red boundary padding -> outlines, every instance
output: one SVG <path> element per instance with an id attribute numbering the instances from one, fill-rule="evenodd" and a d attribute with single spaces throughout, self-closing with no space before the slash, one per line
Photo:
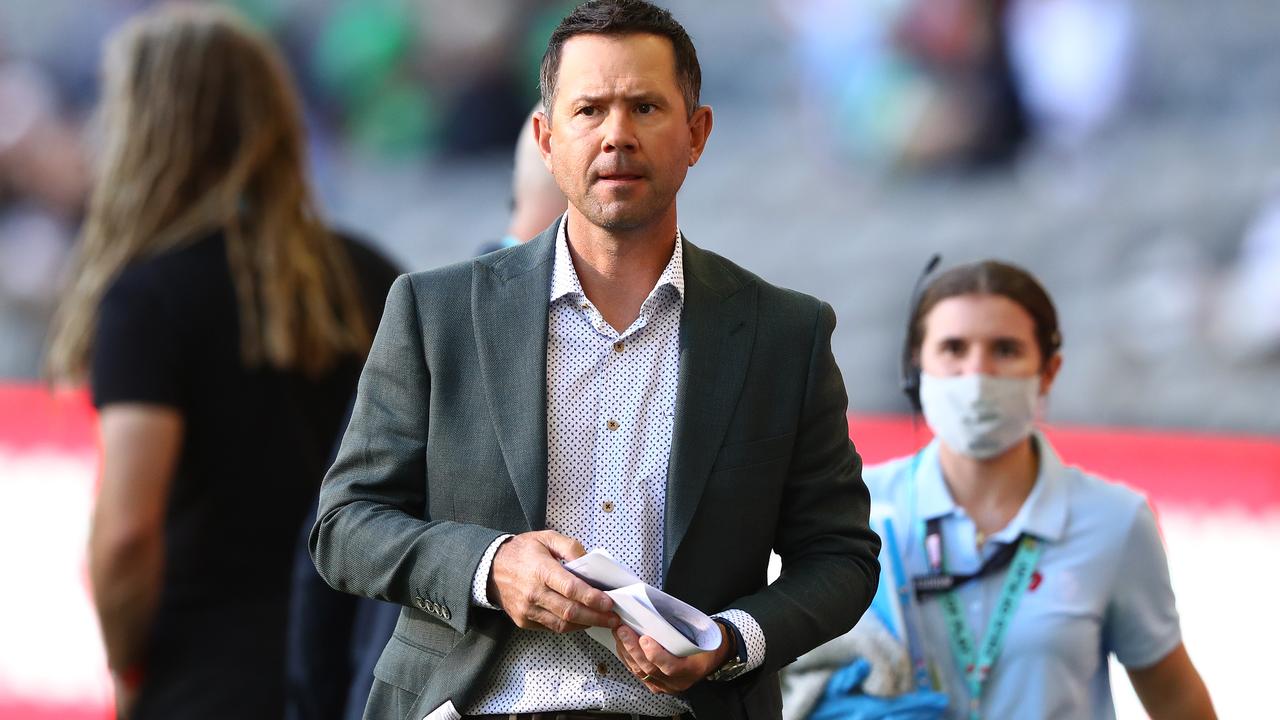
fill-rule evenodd
<path id="1" fill-rule="evenodd" d="M 1044 430 L 1065 463 L 1142 490 L 1155 504 L 1222 508 L 1230 506 L 1255 511 L 1280 509 L 1280 442 L 1270 438 L 1115 428 L 1052 426 Z M 899 416 L 850 416 L 850 435 L 868 465 L 908 454 L 930 441 L 931 433 L 923 423 Z"/>
<path id="2" fill-rule="evenodd" d="M 10 450 L 28 452 L 40 448 L 74 454 L 93 451 L 96 445 L 95 414 L 87 393 L 83 391 L 53 391 L 41 385 L 0 384 L 0 445 Z"/>
<path id="3" fill-rule="evenodd" d="M 1206 506 L 1240 506 L 1254 511 L 1280 507 L 1280 442 L 1272 438 L 1134 429 L 1057 426 L 1045 430 L 1066 463 L 1143 490 L 1155 503 Z M 40 385 L 0 384 L 0 446 L 23 452 L 41 448 L 71 453 L 95 452 L 94 411 L 85 392 L 52 392 Z M 924 424 L 903 416 L 850 415 L 850 435 L 868 465 L 908 454 L 928 442 L 932 435 Z"/>
<path id="4" fill-rule="evenodd" d="M 7 720 L 113 720 L 115 713 L 113 709 L 105 706 L 99 707 L 87 705 L 59 705 L 55 703 L 41 704 L 34 702 L 0 702 L 0 719 Z"/>

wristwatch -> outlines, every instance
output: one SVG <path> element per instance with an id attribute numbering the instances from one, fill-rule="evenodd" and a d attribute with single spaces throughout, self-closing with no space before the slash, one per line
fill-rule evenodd
<path id="1" fill-rule="evenodd" d="M 725 627 L 730 640 L 733 644 L 732 654 L 722 665 L 705 678 L 709 681 L 730 681 L 743 673 L 747 666 L 746 647 L 740 632 L 732 622 L 719 618 L 712 618 L 718 623 Z"/>

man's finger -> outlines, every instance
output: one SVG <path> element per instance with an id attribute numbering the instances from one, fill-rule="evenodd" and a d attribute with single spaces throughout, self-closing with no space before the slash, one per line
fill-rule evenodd
<path id="1" fill-rule="evenodd" d="M 576 539 L 551 531 L 544 531 L 540 536 L 541 541 L 552 553 L 562 561 L 570 561 L 581 557 L 586 554 L 584 547 Z"/>
<path id="2" fill-rule="evenodd" d="M 548 586 L 545 592 L 541 593 L 537 600 L 537 605 L 551 614 L 562 620 L 582 626 L 615 627 L 620 622 L 615 614 L 608 612 L 601 612 L 581 604 L 556 592 L 555 588 Z"/>
<path id="3" fill-rule="evenodd" d="M 615 618 L 612 614 L 613 603 L 607 594 L 591 586 L 576 576 L 561 567 L 549 568 L 545 582 L 547 587 L 574 602 L 602 614 L 608 614 Z M 603 622 L 599 625 L 606 627 L 617 627 L 617 622 L 609 623 Z"/>
<path id="4" fill-rule="evenodd" d="M 623 626 L 615 630 L 615 638 L 622 646 L 627 656 L 629 656 L 634 664 L 633 669 L 642 679 L 644 675 L 655 676 L 662 674 L 653 662 L 647 658 L 641 647 L 638 634 L 630 628 Z"/>
<path id="5" fill-rule="evenodd" d="M 639 679 L 644 677 L 646 673 L 641 669 L 622 641 L 615 637 L 615 646 L 617 654 L 629 673 Z"/>
<path id="6" fill-rule="evenodd" d="M 585 629 L 587 626 L 568 621 L 543 608 L 534 606 L 526 614 L 527 619 L 548 631 L 559 634 L 574 632 Z"/>
<path id="7" fill-rule="evenodd" d="M 673 655 L 660 645 L 656 640 L 649 636 L 643 636 L 638 639 L 638 644 L 646 660 L 665 675 L 677 675 L 683 669 L 687 658 L 681 658 Z"/>

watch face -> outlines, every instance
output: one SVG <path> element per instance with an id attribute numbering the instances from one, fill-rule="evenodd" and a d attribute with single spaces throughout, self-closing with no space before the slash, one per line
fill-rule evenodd
<path id="1" fill-rule="evenodd" d="M 732 658 L 707 678 L 713 681 L 719 681 L 730 680 L 738 676 L 745 667 L 745 663 L 736 658 Z"/>

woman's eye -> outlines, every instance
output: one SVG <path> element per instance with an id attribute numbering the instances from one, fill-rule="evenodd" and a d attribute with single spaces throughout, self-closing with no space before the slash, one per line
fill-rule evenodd
<path id="1" fill-rule="evenodd" d="M 1015 343 L 997 343 L 995 350 L 998 356 L 1008 358 L 1020 356 L 1020 347 Z"/>

